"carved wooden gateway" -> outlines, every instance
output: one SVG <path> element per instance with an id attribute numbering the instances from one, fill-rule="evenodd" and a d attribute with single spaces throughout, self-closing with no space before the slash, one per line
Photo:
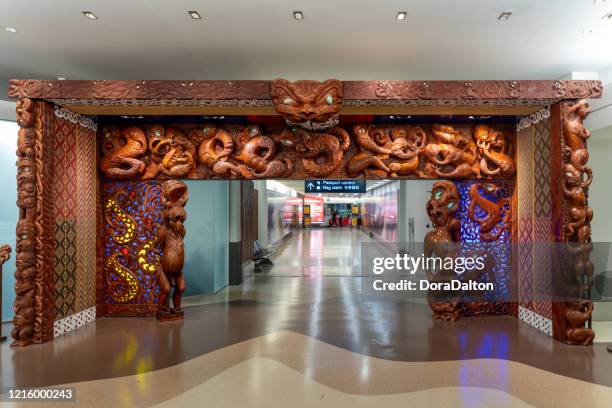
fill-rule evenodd
<path id="1" fill-rule="evenodd" d="M 49 340 L 64 331 L 71 308 L 80 315 L 156 315 L 164 319 L 181 317 L 180 300 L 186 285 L 182 275 L 186 188 L 180 179 L 304 179 L 308 178 L 445 179 L 434 184 L 427 210 L 436 228 L 425 239 L 429 251 L 440 251 L 440 243 L 462 241 L 468 235 L 479 242 L 520 242 L 529 219 L 527 204 L 536 192 L 528 187 L 537 181 L 546 184 L 545 198 L 551 201 L 547 240 L 574 243 L 576 252 L 588 258 L 592 212 L 587 203 L 587 190 L 592 178 L 586 145 L 589 134 L 582 124 L 589 111 L 584 98 L 601 97 L 602 87 L 600 81 L 290 81 L 279 79 L 271 81 L 11 81 L 9 95 L 18 99 L 17 116 L 20 128 L 17 149 L 19 222 L 17 226 L 15 314 L 13 336 L 16 347 Z M 592 303 L 583 296 L 592 282 L 582 257 L 572 272 L 580 285 L 574 301 L 548 302 L 550 313 L 536 308 L 533 299 L 515 304 L 429 298 L 435 317 L 446 321 L 481 313 L 506 313 L 550 319 L 555 338 L 573 344 L 591 344 L 594 333 L 589 326 Z M 523 262 L 502 254 L 503 261 L 512 265 L 513 277 L 496 277 L 505 290 L 521 292 Z M 536 162 L 530 132 L 541 119 L 547 121 L 548 137 L 541 140 L 550 155 Z M 73 227 L 76 231 L 76 256 L 72 270 L 64 241 Z M 81 197 L 90 197 L 71 211 L 71 189 L 75 179 Z M 79 131 L 80 141 L 60 144 L 66 134 L 74 136 Z M 536 178 L 535 165 L 547 165 L 546 176 Z M 446 276 L 431 274 L 430 279 L 445 280 Z M 500 274 L 491 263 L 490 275 Z M 76 289 L 69 270 L 75 271 Z M 64 208 L 57 208 L 63 196 Z"/>

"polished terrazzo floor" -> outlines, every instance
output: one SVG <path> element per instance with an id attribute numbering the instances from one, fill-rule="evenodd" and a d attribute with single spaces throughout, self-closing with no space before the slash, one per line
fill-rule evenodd
<path id="1" fill-rule="evenodd" d="M 612 407 L 612 356 L 601 343 L 589 348 L 566 346 L 511 317 L 486 317 L 465 319 L 453 324 L 432 321 L 426 304 L 360 301 L 360 284 L 354 269 L 346 270 L 358 260 L 359 242 L 370 239 L 364 233 L 348 230 L 315 230 L 297 234 L 278 249 L 272 270 L 246 280 L 242 286 L 230 288 L 217 294 L 189 299 L 184 321 L 161 324 L 151 318 L 105 318 L 49 343 L 12 351 L 5 342 L 0 347 L 0 387 L 69 384 L 77 389 L 78 406 L 105 407 L 139 406 L 188 407 L 204 405 L 208 407 L 356 407 L 497 406 Z M 47 408 L 55 404 L 38 404 Z"/>

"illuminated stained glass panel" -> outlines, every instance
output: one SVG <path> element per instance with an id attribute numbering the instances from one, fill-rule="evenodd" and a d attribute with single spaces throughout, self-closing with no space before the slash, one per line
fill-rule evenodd
<path id="1" fill-rule="evenodd" d="M 507 302 L 499 302 L 498 299 L 511 299 L 512 292 L 511 227 L 504 216 L 510 212 L 510 204 L 513 186 L 511 182 L 496 181 L 488 184 L 495 185 L 493 189 L 484 188 L 485 183 L 474 181 L 463 181 L 455 183 L 459 191 L 461 201 L 457 216 L 461 223 L 460 236 L 462 257 L 479 251 L 493 253 L 494 263 L 490 272 L 477 275 L 474 279 L 484 283 L 493 282 L 495 291 L 479 294 L 479 300 L 486 300 L 489 304 L 472 309 L 462 304 L 463 313 L 467 315 L 485 313 L 505 314 L 509 313 L 509 306 Z M 468 211 L 472 198 L 469 191 L 476 182 L 479 196 L 494 203 L 504 202 L 501 208 L 501 219 L 490 232 L 498 238 L 492 242 L 483 242 L 481 234 L 481 224 L 469 218 Z M 483 208 L 475 205 L 475 217 L 482 218 L 488 216 Z M 463 302 L 469 302 L 474 300 L 470 294 L 464 294 Z"/>
<path id="2" fill-rule="evenodd" d="M 156 275 L 156 269 L 162 251 L 156 241 L 157 231 L 162 222 L 161 186 L 156 181 L 134 182 L 104 181 L 103 186 L 104 237 L 104 303 L 108 305 L 123 305 L 119 314 L 128 314 L 133 309 L 136 315 L 147 309 L 137 306 L 156 304 L 159 293 Z"/>

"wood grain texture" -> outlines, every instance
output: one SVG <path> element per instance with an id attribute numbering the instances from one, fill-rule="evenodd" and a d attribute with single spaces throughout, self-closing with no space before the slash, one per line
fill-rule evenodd
<path id="1" fill-rule="evenodd" d="M 349 178 L 383 179 L 387 178 L 408 179 L 485 179 L 512 180 L 516 171 L 513 156 L 514 127 L 507 125 L 437 125 L 357 124 L 353 126 L 336 126 L 325 130 L 315 131 L 275 124 L 221 125 L 207 124 L 147 125 L 123 123 L 116 125 L 110 123 L 100 128 L 99 135 L 103 155 L 99 167 L 106 178 L 120 180 L 175 179 L 273 179 L 278 178 L 297 179 L 320 178 L 342 179 Z"/>
<path id="2" fill-rule="evenodd" d="M 51 80 L 22 79 L 9 81 L 9 96 L 17 98 L 58 99 L 205 99 L 227 100 L 231 99 L 254 100 L 271 100 L 271 81 L 259 80 L 255 81 L 243 80 L 233 81 L 181 80 L 69 80 L 65 81 Z M 601 81 L 585 80 L 534 80 L 508 81 L 496 80 L 474 81 L 402 81 L 377 80 L 373 81 L 343 81 L 344 100 L 382 100 L 386 99 L 409 100 L 477 100 L 558 99 L 596 98 L 601 96 L 603 87 Z"/>

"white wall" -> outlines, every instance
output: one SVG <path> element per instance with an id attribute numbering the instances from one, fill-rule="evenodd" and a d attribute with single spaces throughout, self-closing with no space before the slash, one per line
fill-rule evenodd
<path id="1" fill-rule="evenodd" d="M 0 186 L 2 189 L 2 199 L 0 202 L 0 244 L 9 244 L 13 250 L 9 261 L 4 264 L 1 278 L 2 280 L 2 314 L 1 319 L 4 321 L 12 319 L 13 315 L 12 305 L 15 295 L 14 291 L 15 253 L 15 229 L 18 218 L 18 209 L 16 205 L 16 168 L 15 164 L 18 126 L 15 122 L 4 121 L 0 120 Z"/>
<path id="2" fill-rule="evenodd" d="M 399 208 L 399 220 L 400 241 L 408 242 L 409 218 L 414 218 L 414 242 L 423 242 L 425 236 L 429 229 L 430 222 L 426 210 L 426 204 L 429 199 L 433 181 L 427 180 L 400 180 Z"/>

